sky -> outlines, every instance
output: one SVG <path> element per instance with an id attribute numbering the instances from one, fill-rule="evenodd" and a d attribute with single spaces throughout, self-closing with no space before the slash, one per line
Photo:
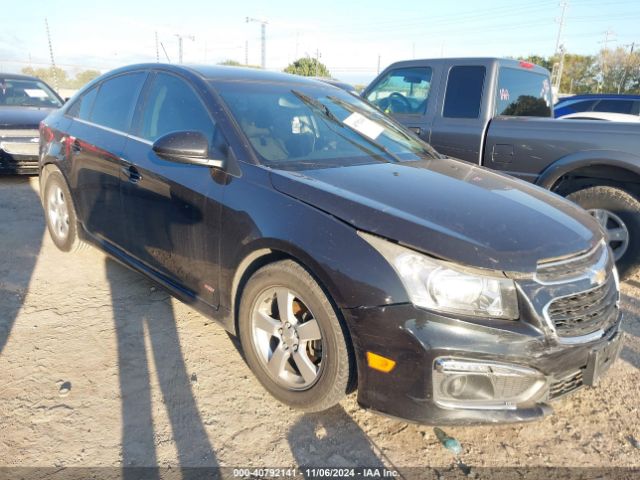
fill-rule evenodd
<path id="1" fill-rule="evenodd" d="M 266 68 L 280 71 L 297 57 L 318 55 L 334 77 L 352 83 L 368 83 L 380 69 L 395 61 L 408 59 L 461 56 L 503 56 L 520 57 L 532 54 L 547 56 L 554 53 L 562 8 L 559 0 L 485 0 L 481 1 L 327 0 L 322 2 L 238 0 L 234 1 L 206 0 L 112 0 L 96 3 L 85 0 L 23 0 L 6 5 L 0 37 L 0 71 L 15 72 L 26 66 L 47 67 L 51 65 L 45 23 L 48 19 L 55 63 L 73 74 L 79 70 L 92 68 L 104 72 L 122 65 L 156 60 L 156 32 L 160 61 L 178 62 L 178 34 L 183 37 L 183 63 L 217 63 L 229 59 L 244 63 L 247 52 L 249 64 L 259 65 L 261 60 L 260 22 L 246 22 L 247 17 L 266 21 Z M 561 40 L 569 53 L 594 54 L 604 47 L 609 30 L 607 47 L 628 46 L 635 41 L 640 44 L 640 0 L 568 0 Z"/>

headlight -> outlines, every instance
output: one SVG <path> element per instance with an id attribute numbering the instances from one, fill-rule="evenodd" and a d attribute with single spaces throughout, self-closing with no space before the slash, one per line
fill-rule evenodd
<path id="1" fill-rule="evenodd" d="M 468 271 L 462 267 L 448 262 L 440 261 L 376 236 L 362 232 L 357 233 L 376 249 L 391 265 L 399 276 L 412 302 L 418 306 L 442 312 L 505 319 L 518 319 L 517 295 L 514 282 L 504 277 L 486 275 L 482 273 Z"/>

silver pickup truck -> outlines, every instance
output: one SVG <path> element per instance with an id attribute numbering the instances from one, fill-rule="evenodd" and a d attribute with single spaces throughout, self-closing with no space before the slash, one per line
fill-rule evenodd
<path id="1" fill-rule="evenodd" d="M 553 119 L 549 72 L 541 67 L 522 61 L 491 58 L 443 58 L 396 62 L 386 68 L 364 91 L 362 96 L 403 123 L 442 154 L 485 166 L 542 186 L 570 199 L 589 211 L 605 229 L 621 275 L 627 277 L 638 270 L 640 251 L 640 124 L 582 120 Z"/>

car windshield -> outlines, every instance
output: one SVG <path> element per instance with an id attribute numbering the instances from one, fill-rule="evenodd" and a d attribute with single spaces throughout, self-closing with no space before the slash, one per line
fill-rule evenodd
<path id="1" fill-rule="evenodd" d="M 61 102 L 48 86 L 39 80 L 0 78 L 0 106 L 46 107 L 47 108 L 58 108 L 62 106 Z"/>
<path id="2" fill-rule="evenodd" d="M 259 84 L 247 82 L 216 82 L 215 86 L 225 102 L 262 163 L 275 168 L 290 169 L 331 167 L 380 162 L 400 162 L 439 158 L 438 154 L 428 145 L 418 139 L 411 133 L 360 99 L 339 89 L 331 87 L 287 84 Z"/>

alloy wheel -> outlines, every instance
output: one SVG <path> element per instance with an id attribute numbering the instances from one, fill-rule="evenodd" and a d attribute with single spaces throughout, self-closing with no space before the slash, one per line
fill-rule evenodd
<path id="1" fill-rule="evenodd" d="M 625 253 L 629 245 L 629 232 L 625 224 L 619 216 L 607 210 L 601 209 L 590 209 L 588 211 L 598 222 L 602 227 L 606 235 L 606 238 L 613 252 L 615 260 L 618 261 Z"/>
<path id="2" fill-rule="evenodd" d="M 64 241 L 67 237 L 69 233 L 69 212 L 66 198 L 62 189 L 58 185 L 53 185 L 49 193 L 48 200 L 48 217 L 52 232 L 58 239 Z"/>
<path id="3" fill-rule="evenodd" d="M 265 370 L 279 385 L 291 390 L 307 390 L 318 380 L 322 366 L 322 332 L 314 315 L 300 296 L 286 287 L 274 287 L 266 290 L 259 295 L 251 311 L 251 331 L 257 355 Z"/>

